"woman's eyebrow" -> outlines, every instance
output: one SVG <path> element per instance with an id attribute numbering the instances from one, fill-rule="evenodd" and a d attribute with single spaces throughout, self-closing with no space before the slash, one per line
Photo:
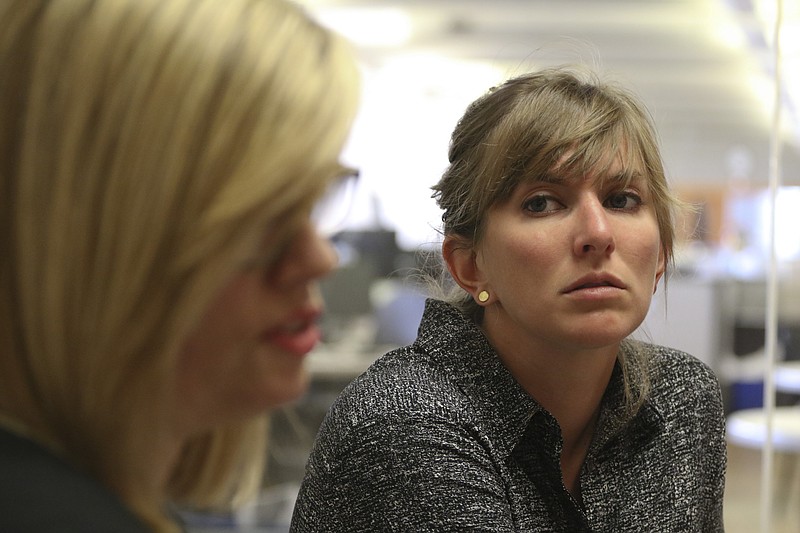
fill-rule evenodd
<path id="1" fill-rule="evenodd" d="M 624 170 L 613 174 L 609 174 L 599 177 L 600 181 L 608 183 L 622 183 L 626 184 L 635 183 L 640 183 L 644 181 L 644 174 L 638 171 L 626 171 Z M 557 185 L 563 185 L 574 181 L 579 178 L 570 174 L 566 175 L 556 172 L 550 171 L 531 178 L 528 183 L 539 183 Z"/>
<path id="2" fill-rule="evenodd" d="M 539 175 L 529 180 L 533 183 L 542 183 L 558 185 L 563 184 L 570 179 L 563 175 L 553 172 L 546 172 L 546 173 Z"/>
<path id="3" fill-rule="evenodd" d="M 604 180 L 609 182 L 613 182 L 627 184 L 640 184 L 645 182 L 644 176 L 641 172 L 637 171 L 629 172 L 622 171 L 622 172 L 607 176 Z"/>

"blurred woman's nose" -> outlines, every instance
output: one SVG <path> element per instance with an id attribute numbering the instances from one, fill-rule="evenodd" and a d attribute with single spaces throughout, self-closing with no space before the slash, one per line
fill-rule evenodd
<path id="1" fill-rule="evenodd" d="M 313 224 L 309 221 L 299 230 L 276 270 L 275 278 L 276 282 L 283 284 L 303 283 L 323 277 L 332 271 L 338 264 L 338 256 L 330 241 L 319 234 Z"/>
<path id="2" fill-rule="evenodd" d="M 588 195 L 579 202 L 577 210 L 576 225 L 574 245 L 574 253 L 578 256 L 590 254 L 609 254 L 615 249 L 615 242 L 608 211 L 600 199 L 593 195 Z"/>

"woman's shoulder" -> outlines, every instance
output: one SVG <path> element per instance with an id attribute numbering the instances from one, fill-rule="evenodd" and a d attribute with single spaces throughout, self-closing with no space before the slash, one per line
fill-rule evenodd
<path id="1" fill-rule="evenodd" d="M 410 345 L 390 351 L 375 362 L 341 392 L 330 408 L 317 435 L 317 446 L 323 456 L 327 451 L 340 455 L 345 448 L 360 453 L 367 448 L 373 448 L 376 442 L 400 444 L 414 442 L 415 446 L 434 445 L 442 439 L 461 443 L 467 447 L 479 444 L 487 449 L 506 449 L 524 427 L 537 404 L 524 391 L 495 356 L 481 347 L 459 346 L 436 342 L 428 335 Z"/>
<path id="2" fill-rule="evenodd" d="M 719 380 L 712 368 L 705 362 L 691 354 L 671 347 L 643 343 L 642 348 L 648 352 L 651 390 L 651 399 L 664 406 L 691 408 L 720 410 L 721 406 L 721 392 Z"/>
<path id="3" fill-rule="evenodd" d="M 646 343 L 639 343 L 640 348 L 645 350 L 652 370 L 659 374 L 691 375 L 701 379 L 704 378 L 712 381 L 716 381 L 716 375 L 709 365 L 694 355 L 684 351 L 670 347 L 661 345 Z"/>
<path id="4" fill-rule="evenodd" d="M 351 424 L 366 423 L 377 419 L 398 418 L 409 419 L 417 417 L 453 419 L 454 413 L 462 413 L 468 403 L 450 370 L 441 366 L 416 343 L 389 352 L 378 359 L 340 393 L 332 407 L 329 416 L 340 416 Z"/>

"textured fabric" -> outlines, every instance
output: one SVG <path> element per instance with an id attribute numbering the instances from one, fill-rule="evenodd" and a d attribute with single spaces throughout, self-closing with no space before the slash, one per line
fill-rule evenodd
<path id="1" fill-rule="evenodd" d="M 0 429 L 0 533 L 144 533 L 150 531 L 110 492 L 95 481 L 68 465 L 34 442 Z"/>
<path id="2" fill-rule="evenodd" d="M 652 390 L 648 400 L 633 418 L 624 416 L 621 370 L 615 369 L 605 395 L 597 428 L 580 476 L 582 504 L 576 502 L 562 484 L 560 469 L 561 432 L 555 419 L 522 389 L 502 364 L 480 330 L 449 305 L 429 299 L 415 344 L 386 354 L 346 388 L 328 412 L 316 439 L 296 505 L 291 528 L 292 533 L 325 532 L 519 531 L 542 532 L 722 532 L 722 504 L 725 466 L 724 418 L 718 381 L 704 364 L 681 351 L 645 344 L 652 361 Z"/>

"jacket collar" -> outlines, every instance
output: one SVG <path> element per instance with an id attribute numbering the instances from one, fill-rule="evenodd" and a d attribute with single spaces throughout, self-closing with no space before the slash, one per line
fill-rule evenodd
<path id="1" fill-rule="evenodd" d="M 427 299 L 416 344 L 437 363 L 442 372 L 448 373 L 473 406 L 478 423 L 493 442 L 492 444 L 503 457 L 508 457 L 522 438 L 533 417 L 541 413 L 551 422 L 547 425 L 557 430 L 557 423 L 549 413 L 525 391 L 502 363 L 500 358 L 480 328 L 453 306 L 435 299 Z M 621 367 L 618 361 L 603 399 L 601 414 L 592 447 L 598 451 L 616 436 L 631 425 L 636 425 L 638 438 L 648 439 L 662 425 L 662 417 L 649 398 L 632 417 L 625 406 L 624 384 Z"/>

